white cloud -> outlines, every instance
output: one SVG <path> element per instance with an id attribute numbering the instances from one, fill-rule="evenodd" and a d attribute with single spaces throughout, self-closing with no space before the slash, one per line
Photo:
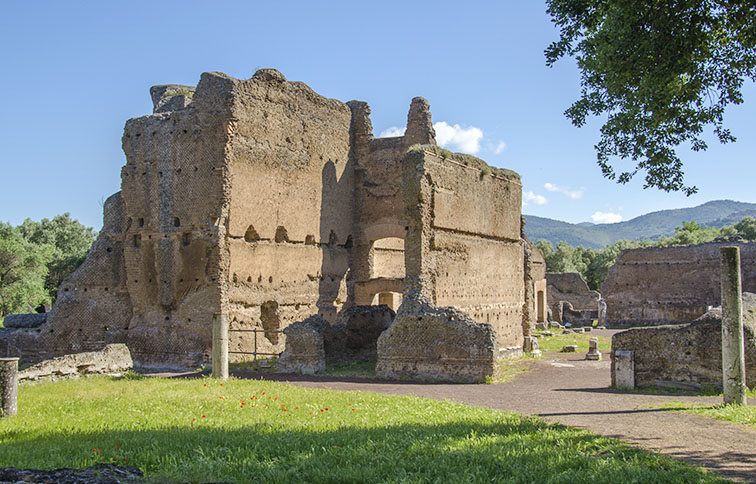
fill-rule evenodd
<path id="1" fill-rule="evenodd" d="M 476 154 L 480 149 L 480 142 L 483 137 L 482 129 L 472 126 L 464 128 L 458 124 L 450 125 L 443 121 L 440 121 L 433 124 L 436 134 L 436 138 L 438 145 L 471 154 Z"/>
<path id="2" fill-rule="evenodd" d="M 506 143 L 502 141 L 500 141 L 495 147 L 493 150 L 494 154 L 498 155 L 502 153 L 507 147 Z"/>
<path id="3" fill-rule="evenodd" d="M 522 202 L 523 206 L 527 205 L 531 202 L 537 205 L 544 205 L 548 203 L 548 199 L 542 195 L 536 194 L 531 191 L 527 191 L 522 193 Z"/>
<path id="4" fill-rule="evenodd" d="M 603 212 L 597 211 L 591 216 L 591 220 L 595 223 L 617 223 L 622 221 L 622 217 L 621 214 L 609 212 Z"/>
<path id="5" fill-rule="evenodd" d="M 552 192 L 561 193 L 567 196 L 572 199 L 579 199 L 583 197 L 584 191 L 583 187 L 577 190 L 572 190 L 567 187 L 560 186 L 553 184 L 549 183 L 545 183 L 544 188 L 548 191 Z"/>
<path id="6" fill-rule="evenodd" d="M 383 131 L 379 134 L 379 137 L 383 138 L 384 137 L 394 137 L 403 136 L 406 128 L 403 128 L 392 126 Z"/>

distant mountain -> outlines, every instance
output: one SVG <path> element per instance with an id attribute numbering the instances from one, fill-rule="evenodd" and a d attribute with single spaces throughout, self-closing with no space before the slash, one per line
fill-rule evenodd
<path id="1" fill-rule="evenodd" d="M 756 217 L 756 204 L 726 200 L 709 201 L 696 207 L 689 208 L 657 211 L 622 222 L 610 224 L 592 224 L 588 222 L 573 224 L 547 218 L 525 215 L 526 222 L 525 231 L 529 239 L 534 242 L 540 239 L 547 239 L 554 244 L 565 240 L 569 245 L 599 248 L 623 239 L 653 239 L 673 234 L 676 227 L 681 227 L 683 221 L 694 221 L 699 224 L 716 228 L 738 222 L 745 216 Z"/>

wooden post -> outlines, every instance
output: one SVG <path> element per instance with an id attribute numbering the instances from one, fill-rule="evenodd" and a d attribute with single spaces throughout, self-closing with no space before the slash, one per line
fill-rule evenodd
<path id="1" fill-rule="evenodd" d="M 16 415 L 17 411 L 18 366 L 19 358 L 0 358 L 0 418 Z"/>
<path id="2" fill-rule="evenodd" d="M 742 405 L 746 404 L 745 359 L 744 354 L 744 342 L 742 316 L 742 307 L 740 249 L 736 246 L 721 248 L 721 291 L 722 313 L 722 357 L 724 404 L 735 404 Z"/>
<path id="3" fill-rule="evenodd" d="M 229 326 L 227 317 L 224 314 L 216 313 L 213 319 L 212 366 L 212 377 L 224 380 L 228 379 L 228 362 L 229 364 L 228 349 L 229 341 L 228 334 Z"/>

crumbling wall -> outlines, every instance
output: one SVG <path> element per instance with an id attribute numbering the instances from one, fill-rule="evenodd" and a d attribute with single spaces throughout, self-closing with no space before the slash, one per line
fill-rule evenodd
<path id="1" fill-rule="evenodd" d="M 132 313 L 132 306 L 127 287 L 123 245 L 123 233 L 125 229 L 124 203 L 120 191 L 107 199 L 103 209 L 103 226 L 84 263 L 61 284 L 55 304 L 42 325 L 33 328 L 5 329 L 4 355 L 19 357 L 25 362 L 35 362 L 63 354 L 99 350 L 109 343 L 125 343 Z"/>
<path id="2" fill-rule="evenodd" d="M 467 313 L 477 322 L 491 324 L 496 333 L 499 347 L 521 347 L 523 335 L 522 326 L 523 285 L 524 275 L 520 230 L 521 185 L 516 175 L 493 175 L 451 159 L 422 150 L 416 150 L 405 157 L 403 164 L 406 215 L 409 228 L 406 244 L 407 290 L 416 289 L 438 306 L 453 306 Z"/>
<path id="3" fill-rule="evenodd" d="M 520 232 L 521 185 L 515 174 L 496 174 L 417 146 L 409 151 L 402 161 L 404 204 L 404 212 L 408 227 L 405 249 L 406 271 L 403 302 L 392 327 L 379 337 L 377 374 L 389 377 L 399 375 L 453 380 L 476 381 L 494 374 L 498 358 L 508 353 L 521 354 L 523 341 L 524 268 Z"/>
<path id="4" fill-rule="evenodd" d="M 546 274 L 547 286 L 548 305 L 551 310 L 554 320 L 561 323 L 590 324 L 594 320 L 599 319 L 599 302 L 602 296 L 596 291 L 591 290 L 579 272 L 551 272 Z"/>
<path id="5" fill-rule="evenodd" d="M 530 336 L 535 324 L 547 321 L 546 294 L 546 266 L 544 257 L 538 248 L 529 241 L 524 231 L 525 219 L 521 216 L 521 242 L 523 254 L 523 272 L 524 278 L 523 285 L 524 297 L 522 315 L 522 326 L 523 334 L 526 339 Z"/>
<path id="6" fill-rule="evenodd" d="M 691 321 L 705 313 L 708 307 L 720 305 L 720 247 L 727 245 L 736 245 L 740 246 L 743 291 L 756 292 L 756 244 L 731 241 L 722 241 L 689 246 L 642 248 L 623 251 L 610 269 L 602 288 L 602 294 L 607 306 L 607 324 L 616 326 L 629 325 L 650 325 L 671 324 Z"/>
<path id="7" fill-rule="evenodd" d="M 229 127 L 228 158 L 228 293 L 223 296 L 222 303 L 229 316 L 231 332 L 230 351 L 251 351 L 250 333 L 233 333 L 234 329 L 266 328 L 280 330 L 315 313 L 334 323 L 337 312 L 348 302 L 351 280 L 348 276 L 350 253 L 353 247 L 353 207 L 354 163 L 350 156 L 350 132 L 351 112 L 345 103 L 320 96 L 303 83 L 287 81 L 280 72 L 264 68 L 247 81 L 233 80 L 233 121 Z M 258 338 L 258 350 L 271 352 L 283 350 L 283 338 L 276 333 L 266 333 L 266 338 Z"/>
<path id="8" fill-rule="evenodd" d="M 634 374 L 635 386 L 641 387 L 678 385 L 684 387 L 701 387 L 705 386 L 722 387 L 722 341 L 721 308 L 715 308 L 690 324 L 634 328 L 615 334 L 612 339 L 612 384 L 616 383 L 616 351 L 632 351 L 634 356 Z M 746 382 L 749 388 L 756 388 L 756 295 L 743 292 L 743 317 L 746 370 Z"/>

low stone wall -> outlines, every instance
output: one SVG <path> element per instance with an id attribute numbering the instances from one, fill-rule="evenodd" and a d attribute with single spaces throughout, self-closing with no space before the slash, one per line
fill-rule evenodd
<path id="1" fill-rule="evenodd" d="M 97 374 L 104 374 L 113 375 L 122 374 L 133 367 L 133 361 L 128 347 L 123 344 L 110 344 L 100 351 L 71 354 L 43 361 L 20 372 L 18 376 L 19 381 L 54 380 L 72 378 Z"/>
<path id="2" fill-rule="evenodd" d="M 278 361 L 278 369 L 284 372 L 312 374 L 325 370 L 326 364 L 326 357 L 324 343 L 324 335 L 330 324 L 318 314 L 301 321 L 290 325 L 284 331 L 286 338 L 286 347 Z"/>
<path id="3" fill-rule="evenodd" d="M 682 387 L 700 387 L 704 385 L 722 386 L 722 366 L 721 309 L 713 309 L 692 323 L 680 325 L 635 328 L 615 334 L 612 339 L 612 383 L 616 385 L 617 381 L 615 353 L 619 351 L 634 351 L 634 385 L 640 387 L 678 385 Z M 743 293 L 743 314 L 746 368 L 746 384 L 751 388 L 756 388 L 756 294 Z"/>
<path id="4" fill-rule="evenodd" d="M 452 381 L 481 382 L 496 375 L 498 368 L 498 359 L 496 353 L 496 335 L 492 326 L 484 323 L 478 323 L 465 313 L 450 307 L 433 306 L 428 299 L 416 293 L 407 294 L 392 326 L 378 338 L 378 359 L 375 373 L 382 378 L 415 378 Z"/>

